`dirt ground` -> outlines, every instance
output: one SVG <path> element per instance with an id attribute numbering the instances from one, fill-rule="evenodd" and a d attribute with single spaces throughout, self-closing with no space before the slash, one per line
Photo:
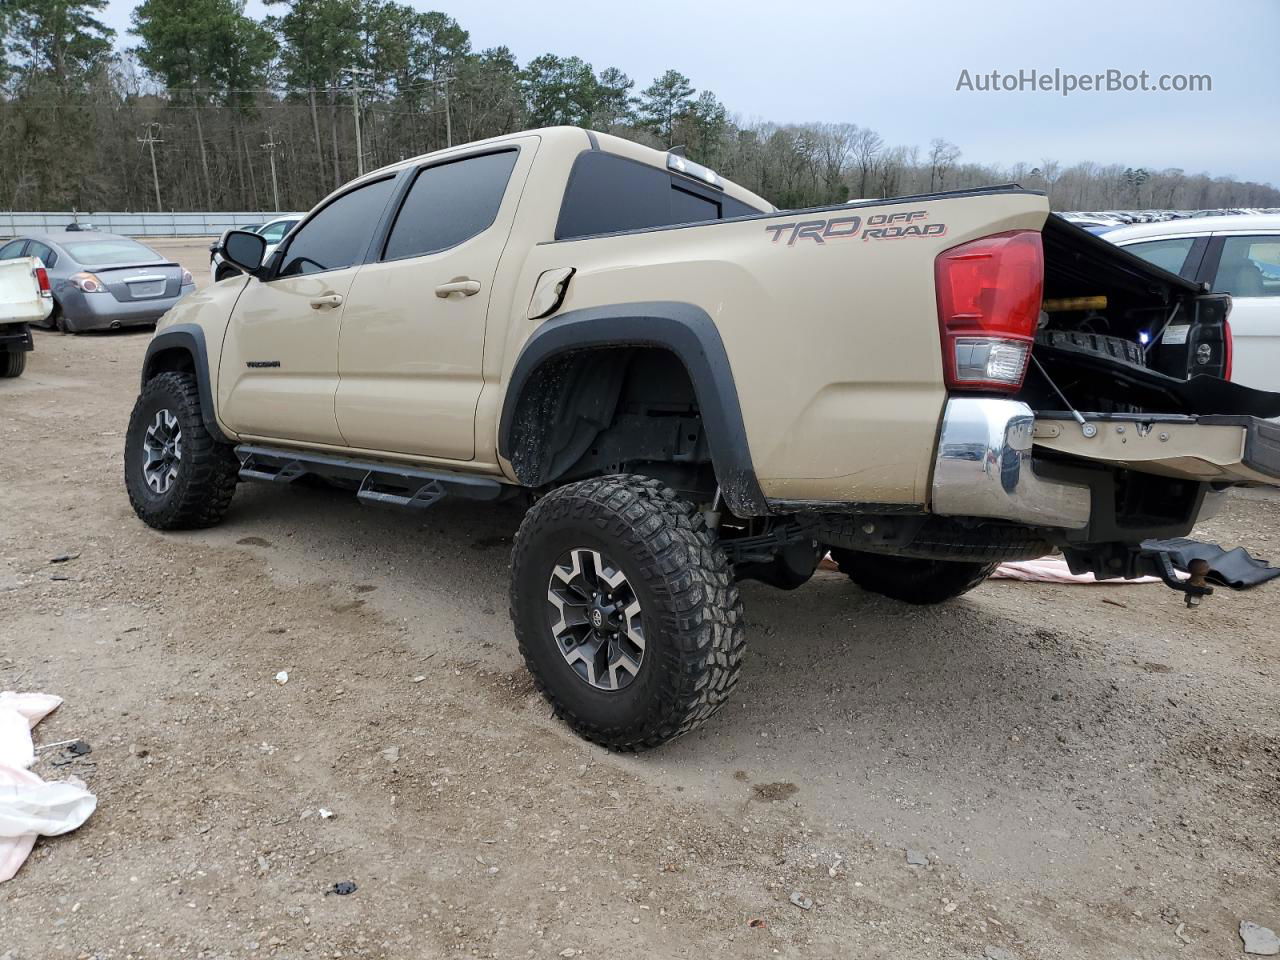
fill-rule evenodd
<path id="1" fill-rule="evenodd" d="M 335 491 L 242 485 L 225 524 L 205 533 L 160 535 L 133 517 L 121 481 L 121 447 L 147 333 L 63 337 L 40 332 L 25 377 L 0 383 L 0 689 L 43 690 L 67 699 L 37 730 L 38 743 L 82 737 L 93 751 L 62 766 L 60 750 L 45 751 L 35 770 L 47 778 L 78 775 L 98 794 L 99 809 L 79 831 L 42 842 L 14 880 L 0 886 L 0 956 L 13 960 L 203 957 L 976 958 L 1035 960 L 1241 956 L 1242 918 L 1280 930 L 1280 716 L 1277 711 L 1277 586 L 1215 597 L 1193 613 L 1163 586 L 1063 587 L 990 582 L 951 605 L 921 610 L 872 596 L 827 571 L 795 594 L 744 585 L 750 639 L 743 679 L 730 706 L 695 734 L 649 754 L 616 757 L 578 740 L 550 717 L 518 658 L 506 612 L 506 559 L 519 511 L 447 502 L 419 516 L 362 506 Z M 1199 535 L 1280 557 L 1280 497 L 1244 490 Z M 177 249 L 204 280 L 199 244 Z M 325 893 L 344 880 L 358 886 L 349 896 Z"/>

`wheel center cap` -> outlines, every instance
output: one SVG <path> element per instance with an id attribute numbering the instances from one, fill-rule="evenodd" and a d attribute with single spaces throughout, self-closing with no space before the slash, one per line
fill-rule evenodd
<path id="1" fill-rule="evenodd" d="M 598 629 L 602 627 L 605 619 L 602 610 L 596 606 L 590 612 L 590 619 L 593 626 Z"/>

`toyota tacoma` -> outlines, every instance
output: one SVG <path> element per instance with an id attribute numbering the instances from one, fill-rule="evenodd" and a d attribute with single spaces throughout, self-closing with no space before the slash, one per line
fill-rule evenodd
<path id="1" fill-rule="evenodd" d="M 517 643 L 540 690 L 579 734 L 617 750 L 650 748 L 692 729 L 722 706 L 739 676 L 746 634 L 737 581 L 749 577 L 789 589 L 805 583 L 826 551 L 860 587 L 912 603 L 945 602 L 980 583 L 999 561 L 1062 552 L 1074 570 L 1117 579 L 1156 573 L 1195 600 L 1210 588 L 1175 577 L 1165 555 L 1143 541 L 1185 535 L 1231 485 L 1280 482 L 1280 396 L 1231 384 L 1230 298 L 1165 272 L 1050 214 L 1045 196 L 1015 185 L 784 211 L 689 159 L 576 128 L 548 128 L 456 147 L 369 173 L 325 198 L 267 258 L 262 236 L 233 230 L 218 253 L 243 273 L 185 298 L 164 317 L 148 347 L 125 445 L 125 484 L 137 515 L 160 531 L 209 526 L 224 517 L 240 479 L 288 483 L 311 475 L 351 490 L 361 501 L 423 510 L 446 496 L 529 504 L 512 549 L 510 607 Z"/>

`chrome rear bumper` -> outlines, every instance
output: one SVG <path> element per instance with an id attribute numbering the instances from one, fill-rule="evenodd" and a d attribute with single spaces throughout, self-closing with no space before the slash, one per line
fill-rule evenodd
<path id="1" fill-rule="evenodd" d="M 1011 399 L 949 398 L 945 409 L 932 480 L 931 512 L 939 515 L 996 518 L 1038 527 L 1081 529 L 1089 524 L 1091 496 L 1087 486 L 1042 479 L 1033 471 L 1032 450 L 1035 415 L 1028 405 Z"/>

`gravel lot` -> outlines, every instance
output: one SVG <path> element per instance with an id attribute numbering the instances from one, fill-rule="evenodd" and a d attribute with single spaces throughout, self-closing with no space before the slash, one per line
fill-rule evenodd
<path id="1" fill-rule="evenodd" d="M 19 960 L 146 957 L 571 957 L 1145 958 L 1241 956 L 1240 920 L 1280 929 L 1280 717 L 1276 709 L 1277 587 L 1214 597 L 1194 613 L 1163 586 L 1060 587 L 991 582 L 951 605 L 922 611 L 869 595 L 825 570 L 796 594 L 745 585 L 750 652 L 733 704 L 697 733 L 653 753 L 619 758 L 577 740 L 549 716 L 517 657 L 506 611 L 506 561 L 518 511 L 447 502 L 421 516 L 365 507 L 331 490 L 243 485 L 224 526 L 199 534 L 159 535 L 132 516 L 119 474 L 122 442 L 147 333 L 73 336 L 39 334 L 25 377 L 0 384 L 0 687 L 57 692 L 68 702 L 37 729 L 38 743 L 83 736 L 93 753 L 56 768 L 50 750 L 35 769 L 47 778 L 77 774 L 99 795 L 99 809 L 80 831 L 39 844 L 30 862 L 0 890 L 0 956 Z M 1280 498 L 1245 490 L 1200 535 L 1280 556 Z M 208 281 L 203 241 L 165 248 Z M 357 884 L 352 895 L 325 895 L 340 880 Z"/>

